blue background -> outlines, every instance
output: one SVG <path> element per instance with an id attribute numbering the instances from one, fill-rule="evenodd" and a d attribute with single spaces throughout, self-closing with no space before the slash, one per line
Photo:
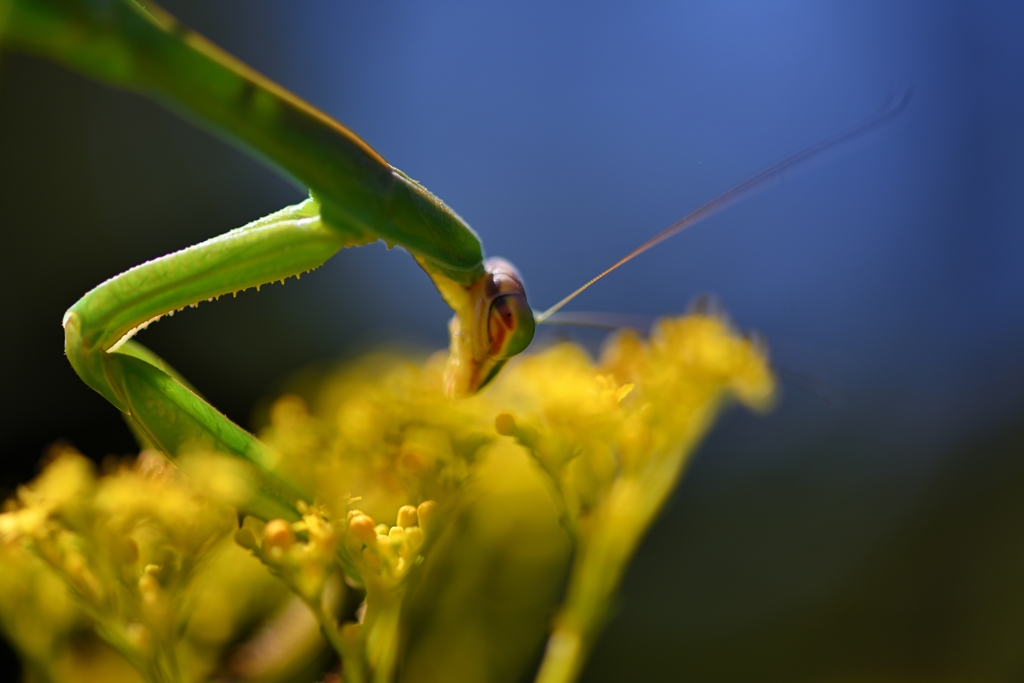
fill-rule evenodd
<path id="1" fill-rule="evenodd" d="M 584 679 L 784 680 L 938 676 L 1000 680 L 1024 674 L 1024 130 L 1024 4 L 1009 2 L 892 2 L 484 3 L 178 2 L 164 5 L 192 27 L 352 128 L 394 164 L 425 184 L 474 226 L 489 254 L 507 257 L 521 269 L 533 305 L 547 307 L 658 230 L 765 166 L 876 111 L 891 90 L 913 86 L 913 100 L 900 118 L 630 263 L 576 300 L 573 309 L 653 316 L 682 311 L 699 292 L 714 292 L 740 327 L 763 333 L 790 384 L 776 412 L 757 418 L 735 411 L 718 426 L 627 577 L 622 603 Z M 9 293 L 0 303 L 5 334 L 0 335 L 0 446 L 7 487 L 28 477 L 47 444 L 64 437 L 95 457 L 134 448 L 115 412 L 78 382 L 62 355 L 61 315 L 88 288 L 131 265 L 226 231 L 302 197 L 302 193 L 242 154 L 136 95 L 114 92 L 43 62 L 7 55 L 0 66 L 0 215 L 6 216 L 0 265 Z M 246 425 L 257 401 L 305 363 L 351 355 L 385 342 L 442 348 L 450 313 L 412 259 L 375 245 L 342 253 L 312 276 L 188 311 L 148 330 L 139 338 L 175 365 L 231 417 Z M 596 345 L 598 334 L 568 333 Z"/>

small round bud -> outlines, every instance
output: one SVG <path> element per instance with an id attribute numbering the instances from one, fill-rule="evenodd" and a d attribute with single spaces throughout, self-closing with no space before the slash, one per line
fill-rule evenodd
<path id="1" fill-rule="evenodd" d="M 420 504 L 417 509 L 419 523 L 419 527 L 422 529 L 424 534 L 430 533 L 431 531 L 430 525 L 432 516 L 436 507 L 436 501 L 428 500 Z"/>
<path id="2" fill-rule="evenodd" d="M 418 515 L 416 506 L 406 505 L 400 508 L 397 515 L 397 525 L 401 527 L 409 527 L 416 526 L 418 521 Z"/>
<path id="3" fill-rule="evenodd" d="M 349 521 L 349 531 L 359 540 L 367 544 L 371 544 L 375 540 L 377 535 L 373 519 L 365 514 L 359 514 L 352 517 Z"/>
<path id="4" fill-rule="evenodd" d="M 398 551 L 401 546 L 393 541 L 388 535 L 378 535 L 376 549 L 381 562 L 382 569 L 393 569 L 395 560 L 398 556 Z"/>
<path id="5" fill-rule="evenodd" d="M 262 544 L 263 552 L 286 552 L 295 542 L 295 535 L 289 523 L 282 519 L 276 519 L 268 522 L 264 529 Z"/>
<path id="6" fill-rule="evenodd" d="M 402 544 L 406 538 L 406 530 L 401 526 L 394 526 L 389 531 L 388 538 L 396 545 Z"/>

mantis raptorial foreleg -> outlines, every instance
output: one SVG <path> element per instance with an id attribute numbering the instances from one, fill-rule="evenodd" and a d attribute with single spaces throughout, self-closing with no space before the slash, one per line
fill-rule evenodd
<path id="1" fill-rule="evenodd" d="M 145 8 L 133 0 L 16 0 L 0 35 L 2 45 L 56 60 L 112 84 L 150 94 L 178 108 L 278 167 L 312 194 L 327 225 L 346 228 L 352 244 L 381 239 L 391 246 L 402 246 L 416 258 L 454 309 L 452 360 L 446 386 L 450 396 L 473 394 L 493 378 L 507 359 L 525 349 L 534 335 L 534 319 L 517 271 L 504 261 L 489 271 L 478 237 L 449 207 L 387 161 L 351 131 L 192 32 L 150 1 Z M 110 360 L 93 354 L 110 350 L 124 334 L 169 310 L 230 291 L 293 274 L 310 267 L 299 252 L 275 251 L 273 239 L 266 249 L 248 243 L 239 273 L 232 258 L 217 261 L 226 273 L 217 276 L 203 251 L 181 253 L 189 271 L 198 267 L 205 276 L 181 275 L 175 257 L 133 270 L 95 291 L 74 307 L 67 326 L 74 335 L 76 326 L 87 325 L 68 349 L 83 349 L 72 362 L 86 381 L 123 410 L 131 410 Z M 326 258 L 304 238 L 297 240 L 317 254 L 308 256 L 316 266 Z M 216 240 L 203 246 L 216 254 L 226 245 Z"/>
<path id="2" fill-rule="evenodd" d="M 163 315 L 195 303 L 275 281 L 316 268 L 343 247 L 363 241 L 322 224 L 316 202 L 311 200 L 286 208 L 246 226 L 181 251 L 142 264 L 97 286 L 69 309 L 64 318 L 66 354 L 77 372 L 88 384 L 120 409 L 145 438 L 167 454 L 176 455 L 189 448 L 204 448 L 239 455 L 266 471 L 271 464 L 265 447 L 196 394 L 160 358 L 128 339 L 139 329 Z M 286 491 L 273 496 L 289 507 L 296 498 Z"/>

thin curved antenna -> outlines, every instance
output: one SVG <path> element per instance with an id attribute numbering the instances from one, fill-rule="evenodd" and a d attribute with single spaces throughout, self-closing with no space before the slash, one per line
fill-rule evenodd
<path id="1" fill-rule="evenodd" d="M 901 91 L 894 97 L 890 94 L 880 110 L 866 120 L 803 149 L 776 163 L 710 201 L 645 242 L 550 308 L 535 316 L 536 323 L 543 323 L 554 313 L 596 282 L 632 259 L 667 239 L 717 213 L 746 197 L 764 189 L 776 181 L 780 180 L 784 174 L 827 151 L 886 123 L 903 111 L 909 101 L 912 91 L 908 88 Z"/>
<path id="2" fill-rule="evenodd" d="M 544 321 L 546 325 L 568 326 L 609 331 L 628 329 L 643 333 L 648 332 L 656 320 L 654 316 L 608 313 L 598 312 L 577 312 L 556 312 L 552 314 Z"/>

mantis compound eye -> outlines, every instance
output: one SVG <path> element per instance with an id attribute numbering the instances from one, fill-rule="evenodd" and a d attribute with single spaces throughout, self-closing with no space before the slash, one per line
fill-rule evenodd
<path id="1" fill-rule="evenodd" d="M 534 337 L 535 329 L 534 315 L 523 294 L 511 293 L 498 296 L 492 301 L 489 309 L 487 326 L 490 357 L 497 359 L 507 359 L 520 353 L 528 347 Z"/>
<path id="2" fill-rule="evenodd" d="M 484 274 L 466 289 L 468 305 L 462 314 L 455 317 L 450 324 L 452 346 L 445 374 L 446 391 L 450 396 L 468 395 L 478 391 L 494 379 L 508 360 L 528 347 L 534 336 L 536 320 L 527 300 L 522 280 L 514 266 L 504 259 L 491 257 L 483 262 Z"/>

